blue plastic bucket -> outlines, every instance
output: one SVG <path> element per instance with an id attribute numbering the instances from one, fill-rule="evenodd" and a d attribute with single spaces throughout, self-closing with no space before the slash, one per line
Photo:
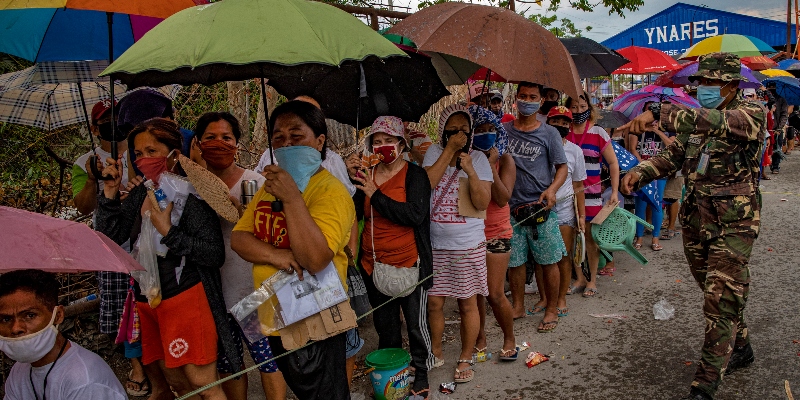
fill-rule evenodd
<path id="1" fill-rule="evenodd" d="M 410 389 L 409 382 L 410 374 L 409 370 L 410 356 L 404 349 L 396 348 L 389 348 L 376 350 L 367 355 L 365 364 L 369 367 L 374 369 L 370 374 L 374 392 L 374 398 L 377 400 L 402 400 L 406 398 Z"/>

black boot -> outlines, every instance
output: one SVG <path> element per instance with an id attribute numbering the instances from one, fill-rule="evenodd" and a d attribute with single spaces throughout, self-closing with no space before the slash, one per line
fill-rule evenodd
<path id="1" fill-rule="evenodd" d="M 732 354 L 726 369 L 726 375 L 730 375 L 732 373 L 737 370 L 742 369 L 747 367 L 754 362 L 754 354 L 752 348 L 749 343 L 742 347 L 737 348 L 735 347 Z"/>
<path id="2" fill-rule="evenodd" d="M 701 390 L 693 387 L 690 392 L 687 396 L 682 398 L 681 400 L 713 400 L 713 398 Z"/>

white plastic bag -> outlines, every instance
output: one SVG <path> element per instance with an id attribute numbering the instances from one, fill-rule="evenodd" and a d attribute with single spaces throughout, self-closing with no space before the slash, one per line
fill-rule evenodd
<path id="1" fill-rule="evenodd" d="M 156 308 L 161 302 L 161 292 L 159 271 L 158 267 L 156 250 L 154 246 L 154 239 L 157 232 L 150 219 L 150 212 L 148 209 L 142 219 L 141 231 L 137 242 L 135 246 L 135 258 L 145 269 L 145 271 L 132 271 L 131 275 L 139 284 L 141 291 L 147 298 L 151 308 Z"/>
<path id="2" fill-rule="evenodd" d="M 653 307 L 654 316 L 656 320 L 668 320 L 674 316 L 675 308 L 670 304 L 662 297 L 659 302 L 655 303 Z"/>

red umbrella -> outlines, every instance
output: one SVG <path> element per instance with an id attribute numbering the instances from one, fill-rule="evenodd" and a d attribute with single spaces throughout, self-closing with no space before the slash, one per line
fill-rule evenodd
<path id="1" fill-rule="evenodd" d="M 613 74 L 642 74 L 655 73 L 669 71 L 681 68 L 680 64 L 667 54 L 659 50 L 649 48 L 634 46 L 631 46 L 617 50 L 618 53 L 629 60 L 630 62 L 622 66 L 613 72 Z"/>
<path id="2" fill-rule="evenodd" d="M 482 67 L 469 78 L 469 80 L 478 81 L 486 80 L 494 82 L 507 82 L 507 80 L 495 72 L 488 69 L 484 67 Z M 488 74 L 488 80 L 487 77 L 487 72 Z"/>
<path id="3" fill-rule="evenodd" d="M 775 61 L 770 58 L 766 56 L 752 56 L 750 57 L 745 57 L 741 58 L 741 63 L 746 66 L 752 70 L 756 71 L 760 71 L 778 67 L 778 65 Z"/>
<path id="4" fill-rule="evenodd" d="M 33 268 L 58 273 L 68 273 L 92 271 L 107 271 L 127 273 L 136 270 L 145 270 L 142 266 L 118 245 L 100 232 L 94 231 L 84 224 L 8 207 L 0 207 L 0 218 L 3 222 L 3 227 L 0 231 L 0 240 L 3 244 L 0 248 L 0 271 L 6 271 Z"/>

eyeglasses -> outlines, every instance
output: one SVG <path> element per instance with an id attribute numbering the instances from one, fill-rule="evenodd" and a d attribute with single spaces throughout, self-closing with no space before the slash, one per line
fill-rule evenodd
<path id="1" fill-rule="evenodd" d="M 446 136 L 450 136 L 455 135 L 461 132 L 467 134 L 470 132 L 467 130 L 459 129 L 455 129 L 453 130 L 443 130 L 443 134 Z"/>

